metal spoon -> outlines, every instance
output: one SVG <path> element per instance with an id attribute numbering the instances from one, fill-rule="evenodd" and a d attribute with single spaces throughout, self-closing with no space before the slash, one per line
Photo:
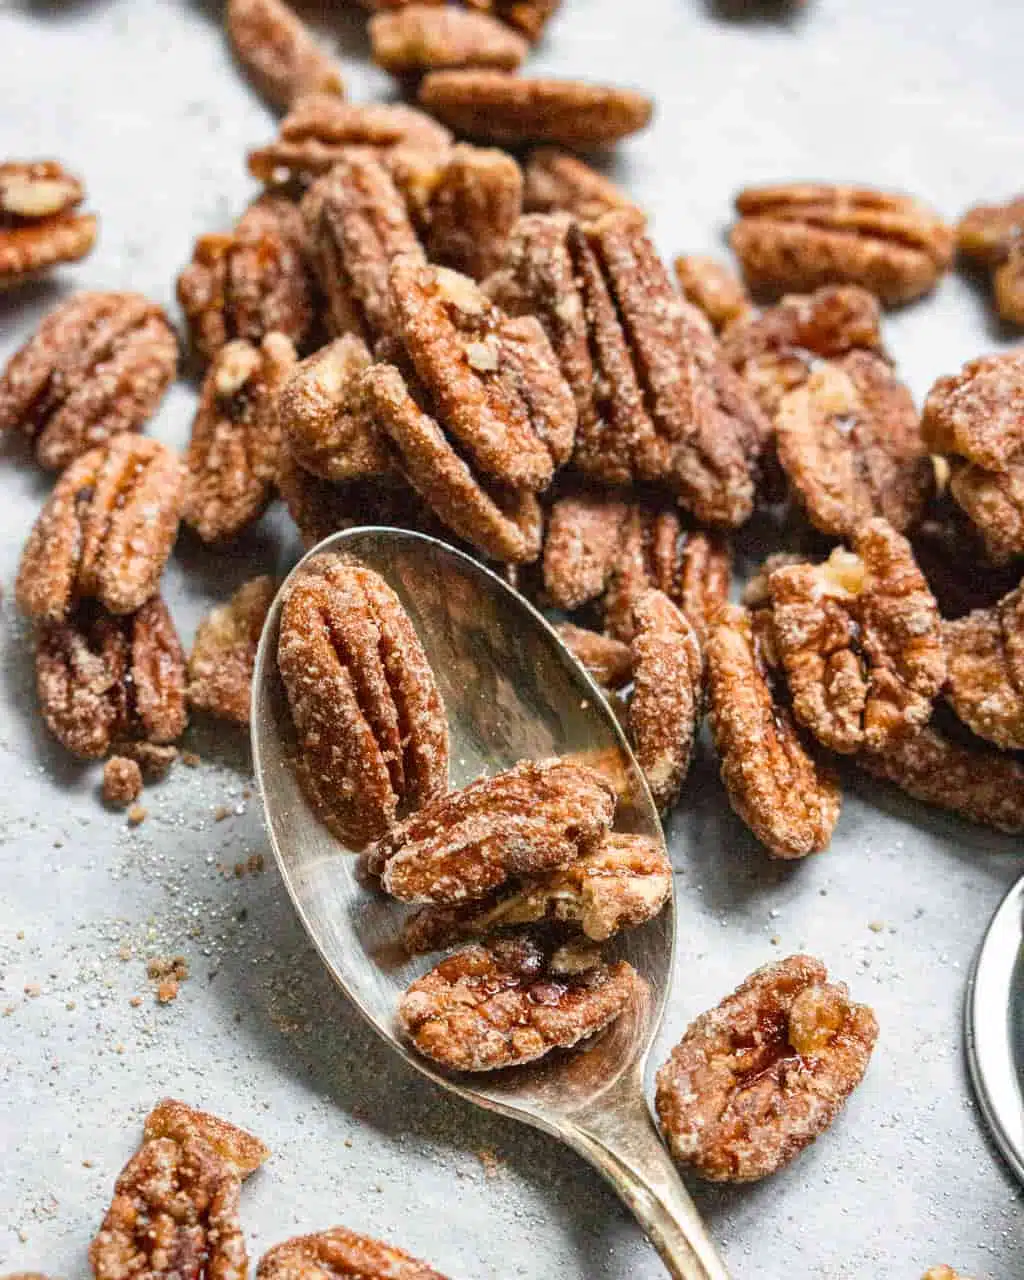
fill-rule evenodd
<path id="1" fill-rule="evenodd" d="M 727 1274 L 653 1124 L 644 1095 L 644 1068 L 669 993 L 674 947 L 674 902 L 656 921 L 623 937 L 616 950 L 645 977 L 650 995 L 583 1049 L 540 1065 L 477 1076 L 447 1074 L 409 1050 L 396 1033 L 395 1011 L 400 994 L 432 961 L 407 959 L 399 943 L 403 911 L 366 887 L 357 873 L 357 860 L 341 849 L 307 805 L 288 760 L 293 746 L 292 725 L 276 665 L 281 593 L 266 619 L 253 680 L 252 741 L 255 770 L 277 863 L 300 918 L 333 977 L 379 1034 L 405 1059 L 443 1088 L 488 1109 L 522 1120 L 565 1141 L 600 1171 L 630 1207 L 676 1280 L 727 1280 Z M 663 839 L 657 812 L 620 728 L 599 692 L 541 616 L 505 583 L 472 559 L 430 537 L 391 529 L 364 528 L 333 535 L 308 554 L 336 551 L 378 572 L 400 596 L 431 662 L 450 718 L 453 786 L 510 766 L 520 759 L 579 753 L 613 780 L 620 792 L 617 826 Z"/>

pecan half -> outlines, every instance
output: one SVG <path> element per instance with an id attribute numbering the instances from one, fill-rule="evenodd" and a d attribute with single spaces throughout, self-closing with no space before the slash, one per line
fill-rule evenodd
<path id="1" fill-rule="evenodd" d="M 498 930 L 548 921 L 574 925 L 590 940 L 601 942 L 628 928 L 638 928 L 660 913 L 671 891 L 672 867 L 661 843 L 642 836 L 608 832 L 569 867 L 542 875 L 526 877 L 485 898 L 447 907 L 425 906 L 408 919 L 403 930 L 403 941 L 410 954 L 437 950 L 471 938 L 485 937 Z"/>
<path id="2" fill-rule="evenodd" d="M 86 196 L 81 182 L 55 161 L 7 161 L 0 164 L 0 291 L 26 282 L 56 264 L 80 260 L 90 252 L 96 240 L 97 222 L 96 216 L 76 211 Z"/>
<path id="3" fill-rule="evenodd" d="M 402 901 L 446 905 L 484 897 L 512 877 L 567 867 L 576 861 L 588 845 L 610 828 L 615 806 L 614 790 L 599 774 L 570 760 L 523 761 L 495 777 L 486 777 L 439 798 L 390 830 L 367 851 L 367 870 L 380 877 L 384 889 Z"/>
<path id="4" fill-rule="evenodd" d="M 270 576 L 261 576 L 244 583 L 225 605 L 216 608 L 200 623 L 188 661 L 187 700 L 192 707 L 240 724 L 249 724 L 251 684 L 256 654 L 264 622 L 277 590 L 277 582 Z"/>
<path id="5" fill-rule="evenodd" d="M 399 1003 L 398 1018 L 404 1032 L 418 1051 L 451 1070 L 487 1071 L 536 1061 L 555 1048 L 570 1048 L 608 1026 L 639 995 L 640 977 L 630 965 L 622 961 L 610 967 L 600 963 L 579 973 L 562 974 L 552 970 L 549 956 L 532 938 L 524 937 L 499 941 L 488 947 L 475 944 L 455 953 L 412 984 Z"/>
<path id="6" fill-rule="evenodd" d="M 226 31 L 236 57 L 261 94 L 274 106 L 285 108 L 302 95 L 321 92 L 344 96 L 344 86 L 337 63 L 321 49 L 306 26 L 292 9 L 281 0 L 228 0 L 225 15 Z"/>
<path id="7" fill-rule="evenodd" d="M 561 0 L 467 0 L 468 4 L 473 8 L 492 14 L 503 22 L 524 33 L 528 39 L 534 42 L 538 40 L 547 22 L 559 7 Z"/>
<path id="8" fill-rule="evenodd" d="M 953 459 L 949 490 L 951 495 L 981 535 L 986 555 L 992 564 L 999 566 L 1024 553 L 1024 456 L 1003 471 L 990 471 L 958 459 Z"/>
<path id="9" fill-rule="evenodd" d="M 0 430 L 18 430 L 35 441 L 35 455 L 41 466 L 59 470 L 82 454 L 121 433 L 139 430 L 155 411 L 176 372 L 178 343 L 163 309 L 137 294 L 82 292 L 52 310 L 30 340 L 11 358 L 0 378 Z"/>
<path id="10" fill-rule="evenodd" d="M 526 160 L 524 174 L 523 207 L 527 212 L 542 213 L 564 212 L 583 222 L 593 221 L 605 213 L 620 209 L 636 209 L 634 203 L 615 183 L 574 155 L 554 147 L 538 147 L 531 151 Z"/>
<path id="11" fill-rule="evenodd" d="M 511 71 L 517 69 L 526 58 L 529 46 L 524 38 L 487 14 L 428 4 L 411 4 L 397 11 L 380 13 L 369 21 L 368 28 L 374 61 L 386 70 L 400 76 L 416 75 L 433 70 L 479 67 Z"/>
<path id="12" fill-rule="evenodd" d="M 425 245 L 430 260 L 481 280 L 495 269 L 502 260 L 509 237 L 522 211 L 523 178 L 516 160 L 502 151 L 460 144 L 453 148 L 433 190 L 426 216 Z"/>
<path id="13" fill-rule="evenodd" d="M 216 354 L 204 381 L 185 460 L 186 476 L 182 517 L 205 543 L 216 543 L 232 539 L 260 517 L 273 495 L 278 468 L 281 435 L 275 397 L 298 359 L 289 339 L 277 332 L 267 335 L 258 347 L 244 340 L 231 341 Z"/>
<path id="14" fill-rule="evenodd" d="M 567 495 L 557 500 L 550 510 L 544 541 L 543 562 L 544 586 L 553 604 L 560 609 L 574 610 L 604 595 L 621 549 L 623 525 L 632 510 L 624 499 L 599 491 Z"/>
<path id="15" fill-rule="evenodd" d="M 956 227 L 957 247 L 962 257 L 980 267 L 991 271 L 993 287 L 998 314 L 1007 324 L 1024 325 L 1024 195 L 999 206 L 976 206 L 967 212 Z"/>
<path id="16" fill-rule="evenodd" d="M 300 348 L 308 338 L 314 319 L 313 288 L 306 260 L 309 250 L 305 224 L 295 204 L 281 197 L 266 194 L 253 202 L 231 232 L 205 235 L 197 238 L 191 263 L 178 275 L 177 296 L 186 318 L 193 347 L 203 361 L 210 361 L 230 339 L 244 339 L 257 344 L 269 332 L 280 332 Z"/>
<path id="17" fill-rule="evenodd" d="M 607 689 L 618 689 L 632 679 L 633 655 L 629 645 L 612 637 L 569 623 L 562 623 L 556 627 L 559 637 L 570 652 L 599 685 Z"/>
<path id="18" fill-rule="evenodd" d="M 424 650 L 397 596 L 377 574 L 328 555 L 314 559 L 290 587 L 283 606 L 277 657 L 299 743 L 296 766 L 303 789 L 329 829 L 345 843 L 358 848 L 383 834 L 401 808 L 410 812 L 446 790 L 448 770 L 448 732 L 444 707 Z"/>
<path id="19" fill-rule="evenodd" d="M 726 606 L 710 633 L 706 653 L 708 666 L 709 722 L 721 762 L 721 772 L 732 807 L 775 858 L 797 858 L 826 849 L 840 813 L 841 797 L 837 779 L 814 759 L 803 742 L 775 679 L 770 619 L 763 610 L 753 615 L 736 606 Z"/>
<path id="20" fill-rule="evenodd" d="M 673 1156 L 712 1181 L 745 1182 L 757 1180 L 782 1168 L 830 1126 L 864 1075 L 878 1034 L 877 1020 L 871 1008 L 851 1002 L 846 984 L 828 983 L 826 965 L 810 956 L 796 955 L 757 970 L 712 1010 L 695 1019 L 658 1074 L 656 1108 Z"/>
<path id="21" fill-rule="evenodd" d="M 194 1108 L 179 1100 L 166 1098 L 158 1103 L 145 1119 L 144 1136 L 146 1141 L 169 1138 L 183 1145 L 190 1140 L 200 1140 L 212 1148 L 216 1155 L 232 1167 L 239 1178 L 244 1179 L 262 1165 L 270 1157 L 271 1151 L 260 1139 L 243 1129 L 210 1113 Z"/>
<path id="22" fill-rule="evenodd" d="M 715 332 L 720 334 L 732 323 L 743 319 L 750 314 L 756 314 L 753 303 L 745 286 L 731 268 L 714 257 L 701 255 L 679 255 L 674 262 L 674 269 L 679 286 L 685 298 L 703 314 Z"/>
<path id="23" fill-rule="evenodd" d="M 51 621 L 61 621 L 77 598 L 95 598 L 114 614 L 132 613 L 154 595 L 178 529 L 185 471 L 176 455 L 158 441 L 129 434 L 115 437 L 108 444 L 84 454 L 63 472 L 34 524 L 22 555 L 16 586 L 17 605 L 25 616 Z"/>
<path id="24" fill-rule="evenodd" d="M 940 377 L 929 392 L 922 415 L 922 429 L 926 443 L 933 452 L 958 456 L 989 471 L 1003 472 L 1024 459 L 1024 350 L 1012 350 L 970 361 L 957 375 Z"/>
<path id="25" fill-rule="evenodd" d="M 316 1234 L 293 1238 L 275 1246 L 262 1257 L 257 1268 L 257 1280 L 446 1280 L 441 1274 L 397 1248 L 365 1236 L 358 1235 L 344 1227 L 335 1227 Z"/>
<path id="26" fill-rule="evenodd" d="M 779 459 L 810 522 L 823 532 L 838 537 L 850 536 L 863 522 L 879 515 L 901 532 L 915 523 L 934 488 L 934 473 L 910 392 L 892 373 L 886 361 L 868 352 L 855 351 L 814 371 L 803 386 L 783 397 L 776 418 L 776 437 Z"/>
<path id="27" fill-rule="evenodd" d="M 954 619 L 978 609 L 988 609 L 1019 584 L 1021 575 L 1020 566 L 1013 562 L 997 563 L 987 552 L 981 533 L 951 496 L 947 494 L 931 506 L 911 537 L 915 557 L 926 578 L 944 617 Z M 1024 518 L 1024 489 L 1022 489 L 1021 512 Z"/>
<path id="28" fill-rule="evenodd" d="M 528 78 L 497 70 L 433 71 L 422 80 L 417 98 L 422 106 L 458 134 L 512 147 L 539 141 L 573 148 L 590 149 L 608 146 L 646 127 L 654 114 L 651 98 L 635 90 L 571 80 Z"/>
<path id="29" fill-rule="evenodd" d="M 686 617 L 662 591 L 652 590 L 641 593 L 634 606 L 634 633 L 631 645 L 634 689 L 629 706 L 628 723 L 635 754 L 659 811 L 669 810 L 676 801 L 690 765 L 692 751 L 703 708 L 704 663 L 696 631 Z"/>
<path id="30" fill-rule="evenodd" d="M 1008 750 L 1024 750 L 1024 589 L 1020 586 L 989 609 L 977 610 L 958 620 L 944 623 L 943 636 L 949 667 L 946 697 L 959 718 L 978 736 Z"/>
<path id="31" fill-rule="evenodd" d="M 952 263 L 953 231 L 932 211 L 912 197 L 865 188 L 809 183 L 796 183 L 746 189 L 735 200 L 740 219 L 733 227 L 729 240 L 752 290 L 768 292 L 807 292 L 831 283 L 857 284 L 875 294 L 885 306 L 904 304 L 930 291 Z"/>

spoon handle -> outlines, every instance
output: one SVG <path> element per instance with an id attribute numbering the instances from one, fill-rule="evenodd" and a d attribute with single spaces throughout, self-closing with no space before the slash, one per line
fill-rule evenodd
<path id="1" fill-rule="evenodd" d="M 699 1214 L 652 1122 L 639 1079 L 627 1073 L 594 1107 L 577 1114 L 568 1124 L 560 1125 L 563 1139 L 605 1176 L 636 1217 L 643 1230 L 660 1255 L 674 1280 L 729 1280 L 728 1272 L 718 1256 Z"/>

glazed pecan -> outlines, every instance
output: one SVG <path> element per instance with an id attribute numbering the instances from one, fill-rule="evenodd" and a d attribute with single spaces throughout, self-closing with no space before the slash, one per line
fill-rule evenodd
<path id="1" fill-rule="evenodd" d="M 147 1141 L 121 1172 L 115 1187 L 114 1198 L 88 1253 L 95 1280 L 123 1280 L 127 1276 L 167 1277 L 206 1276 L 213 1280 L 246 1280 L 248 1261 L 238 1213 L 239 1179 L 234 1169 L 203 1140 L 191 1137 L 180 1143 L 168 1137 Z"/>
<path id="2" fill-rule="evenodd" d="M 393 12 L 383 12 L 372 18 L 368 26 L 374 61 L 386 70 L 400 76 L 421 74 L 432 70 L 476 67 L 512 71 L 519 67 L 527 55 L 528 45 L 524 38 L 487 14 L 428 4 L 411 4 Z"/>
<path id="3" fill-rule="evenodd" d="M 830 1126 L 864 1075 L 878 1034 L 877 1020 L 871 1008 L 851 1002 L 846 984 L 828 983 L 826 965 L 810 956 L 796 955 L 757 970 L 715 1008 L 701 1015 L 690 1026 L 658 1074 L 656 1108 L 673 1156 L 712 1181 L 745 1182 L 757 1180 L 782 1168 Z"/>
<path id="4" fill-rule="evenodd" d="M 646 127 L 654 113 L 652 99 L 635 90 L 571 80 L 529 78 L 493 70 L 454 70 L 430 72 L 420 84 L 418 99 L 421 105 L 456 133 L 509 147 L 540 142 L 585 150 L 608 146 Z"/>
<path id="5" fill-rule="evenodd" d="M 524 877 L 486 898 L 446 907 L 432 906 L 422 908 L 409 918 L 403 930 L 403 941 L 410 954 L 437 950 L 471 938 L 483 937 L 502 929 L 548 921 L 572 925 L 593 941 L 602 942 L 624 929 L 639 927 L 660 913 L 671 891 L 672 868 L 662 844 L 644 836 L 608 832 L 569 867 L 542 875 Z"/>
<path id="6" fill-rule="evenodd" d="M 797 183 L 746 189 L 735 200 L 740 219 L 734 226 L 729 240 L 752 290 L 773 293 L 806 292 L 828 284 L 857 284 L 875 294 L 885 306 L 904 304 L 930 291 L 952 263 L 953 232 L 936 214 L 912 197 L 864 188 L 808 183 Z"/>
<path id="7" fill-rule="evenodd" d="M 966 514 L 981 536 L 986 556 L 992 565 L 1001 566 L 1024 553 L 1024 456 L 1002 471 L 990 471 L 958 459 L 953 459 L 949 493 Z"/>
<path id="8" fill-rule="evenodd" d="M 882 516 L 900 532 L 915 524 L 934 488 L 934 472 L 910 392 L 893 374 L 886 361 L 866 351 L 856 351 L 816 369 L 802 386 L 783 397 L 775 419 L 778 457 L 810 522 L 821 531 L 837 537 L 851 536 L 865 520 Z"/>
<path id="9" fill-rule="evenodd" d="M 335 1227 L 313 1235 L 293 1238 L 275 1246 L 262 1257 L 257 1268 L 257 1280 L 446 1280 L 441 1274 L 399 1249 L 368 1237 L 359 1235 L 343 1227 Z"/>
<path id="10" fill-rule="evenodd" d="M 559 7 L 561 0 L 466 0 L 471 7 L 491 14 L 505 23 L 522 32 L 532 41 L 538 40 L 547 22 Z"/>
<path id="11" fill-rule="evenodd" d="M 86 196 L 82 184 L 56 161 L 7 161 L 0 164 L 0 291 L 33 279 L 41 272 L 57 264 L 80 260 L 90 252 L 96 240 L 97 222 L 95 215 L 78 213 L 78 207 Z"/>
<path id="12" fill-rule="evenodd" d="M 90 449 L 123 432 L 138 431 L 155 411 L 177 370 L 178 344 L 163 309 L 137 294 L 84 292 L 74 296 L 51 312 L 31 339 L 11 358 L 0 378 L 0 430 L 18 430 L 35 441 L 35 456 L 42 466 L 59 470 Z"/>
<path id="13" fill-rule="evenodd" d="M 527 212 L 542 213 L 564 212 L 583 222 L 593 221 L 605 213 L 620 209 L 635 209 L 633 202 L 615 183 L 574 155 L 554 147 L 538 147 L 531 151 L 526 160 L 524 174 L 523 207 Z"/>
<path id="14" fill-rule="evenodd" d="M 618 689 L 632 679 L 633 656 L 629 645 L 612 637 L 569 623 L 562 623 L 555 628 L 565 646 L 597 683 L 607 689 Z"/>
<path id="15" fill-rule="evenodd" d="M 725 606 L 711 631 L 706 649 L 710 726 L 721 761 L 721 773 L 733 808 L 775 858 L 797 858 L 826 849 L 839 816 L 841 800 L 837 779 L 814 759 L 803 742 L 777 683 L 770 617 L 763 610 L 753 615 L 736 606 Z"/>
<path id="16" fill-rule="evenodd" d="M 84 759 L 100 759 L 115 747 L 125 755 L 122 744 L 138 741 L 161 744 L 176 740 L 185 729 L 185 659 L 174 625 L 162 600 L 155 596 L 132 615 L 117 617 L 90 603 L 84 604 L 67 620 L 42 623 L 36 637 L 35 663 L 37 692 L 44 723 L 57 740 L 70 752 Z"/>
<path id="17" fill-rule="evenodd" d="M 166 1098 L 158 1103 L 145 1119 L 144 1140 L 171 1139 L 182 1145 L 191 1140 L 199 1140 L 211 1147 L 215 1154 L 233 1168 L 236 1175 L 243 1180 L 262 1165 L 270 1157 L 271 1151 L 260 1139 L 247 1131 L 210 1113 L 194 1108 L 179 1100 Z"/>
<path id="18" fill-rule="evenodd" d="M 61 621 L 78 598 L 95 598 L 114 614 L 134 613 L 154 594 L 177 532 L 184 484 L 184 470 L 178 456 L 156 440 L 129 434 L 114 437 L 107 445 L 89 451 L 64 470 L 35 523 L 22 554 L 15 592 L 20 611 L 28 617 L 49 621 Z"/>
<path id="19" fill-rule="evenodd" d="M 236 57 L 261 94 L 274 106 L 284 108 L 303 95 L 321 92 L 345 96 L 343 83 L 337 63 L 322 50 L 298 15 L 282 0 L 228 0 L 225 13 L 226 31 Z"/>
<path id="20" fill-rule="evenodd" d="M 529 935 L 495 942 L 491 946 L 473 945 L 455 953 L 412 984 L 399 1003 L 398 1016 L 402 1029 L 419 1052 L 446 1067 L 463 1071 L 486 1071 L 532 1062 L 556 1048 L 570 1048 L 608 1026 L 639 995 L 641 979 L 631 966 L 623 961 L 609 967 L 599 961 L 581 972 L 561 973 L 552 969 L 551 958 Z"/>
<path id="21" fill-rule="evenodd" d="M 481 280 L 495 269 L 503 258 L 509 237 L 522 211 L 523 178 L 518 165 L 512 157 L 501 151 L 460 144 L 453 148 L 442 169 L 432 192 L 426 214 L 425 245 L 430 260 Z"/>
<path id="22" fill-rule="evenodd" d="M 277 658 L 298 737 L 297 772 L 305 793 L 329 829 L 345 843 L 357 848 L 382 835 L 401 809 L 407 812 L 425 805 L 448 787 L 448 732 L 444 709 L 429 663 L 414 629 L 397 596 L 377 574 L 326 554 L 311 561 L 287 591 L 282 613 Z"/>
<path id="23" fill-rule="evenodd" d="M 947 699 L 960 719 L 978 736 L 1008 750 L 1024 750 L 1024 590 L 1020 586 L 990 608 L 973 612 L 958 620 L 944 623 L 943 636 L 949 667 L 949 677 L 945 692 Z"/>
<path id="24" fill-rule="evenodd" d="M 1024 195 L 999 206 L 977 206 L 964 215 L 956 229 L 957 247 L 962 257 L 978 266 L 991 271 L 997 309 L 1001 318 L 1008 324 L 1024 325 Z"/>
<path id="25" fill-rule="evenodd" d="M 681 255 L 676 258 L 674 264 L 675 273 L 684 297 L 704 315 L 716 333 L 720 333 L 735 321 L 739 321 L 754 313 L 753 303 L 743 283 L 730 268 L 715 258 L 701 255 Z"/>
<path id="26" fill-rule="evenodd" d="M 244 339 L 257 344 L 268 332 L 280 332 L 300 348 L 306 340 L 313 324 L 314 306 L 312 282 L 307 264 L 309 249 L 305 225 L 297 207 L 290 200 L 267 194 L 253 202 L 231 232 L 205 235 L 197 238 L 191 263 L 178 275 L 177 296 L 187 321 L 193 347 L 203 361 L 210 361 L 230 339 Z"/>
<path id="27" fill-rule="evenodd" d="M 225 605 L 217 607 L 200 623 L 188 661 L 187 698 L 192 707 L 240 724 L 249 724 L 251 685 L 256 653 L 264 622 L 277 590 L 277 582 L 269 576 L 261 576 L 244 583 Z"/>
<path id="28" fill-rule="evenodd" d="M 939 378 L 927 396 L 922 416 L 922 429 L 926 443 L 933 452 L 960 457 L 989 471 L 1004 472 L 1024 459 L 1024 349 L 1013 350 L 980 358 L 966 364 L 958 374 Z"/>
<path id="29" fill-rule="evenodd" d="M 281 435 L 275 397 L 298 359 L 290 339 L 274 331 L 257 346 L 241 339 L 227 343 L 215 356 L 206 375 L 185 458 L 186 476 L 182 517 L 206 544 L 232 539 L 261 516 L 272 496 L 278 468 Z"/>
<path id="30" fill-rule="evenodd" d="M 544 585 L 551 602 L 560 609 L 574 610 L 604 595 L 621 550 L 623 525 L 632 510 L 626 501 L 612 494 L 599 491 L 585 491 L 559 498 L 550 509 L 544 541 L 543 562 Z"/>
<path id="31" fill-rule="evenodd" d="M 615 806 L 614 789 L 597 772 L 568 760 L 557 758 L 538 762 L 524 761 L 496 776 L 481 778 L 459 790 L 437 798 L 388 832 L 367 851 L 366 862 L 369 872 L 380 877 L 384 889 L 402 901 L 446 905 L 482 898 L 512 877 L 567 867 L 610 828 Z"/>
<path id="32" fill-rule="evenodd" d="M 143 779 L 141 769 L 137 762 L 127 757 L 113 756 L 106 761 L 103 771 L 102 790 L 102 797 L 105 804 L 114 808 L 126 808 L 137 800 L 143 789 Z"/>
<path id="33" fill-rule="evenodd" d="M 838 548 L 822 566 L 805 564 L 777 569 L 769 580 L 776 644 L 784 666 L 796 718 L 828 748 L 847 755 L 863 748 L 881 752 L 895 739 L 911 733 L 929 720 L 933 701 L 945 683 L 947 672 L 940 615 L 934 598 L 914 560 L 910 544 L 884 521 L 875 519 L 860 527 L 853 541 L 853 553 Z"/>
<path id="34" fill-rule="evenodd" d="M 955 619 L 978 609 L 988 609 L 1018 585 L 1021 575 L 1020 566 L 1014 562 L 998 563 L 987 552 L 981 533 L 951 496 L 947 494 L 930 506 L 911 538 L 915 556 L 939 605 L 943 618 Z M 1024 515 L 1024 489 L 1021 510 Z"/>

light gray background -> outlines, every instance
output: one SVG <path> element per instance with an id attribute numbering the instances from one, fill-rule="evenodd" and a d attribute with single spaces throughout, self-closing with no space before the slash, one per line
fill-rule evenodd
<path id="1" fill-rule="evenodd" d="M 145 793 L 150 819 L 135 832 L 98 804 L 96 770 L 79 770 L 45 739 L 35 716 L 27 642 L 9 600 L 20 547 L 49 482 L 12 447 L 0 472 L 0 579 L 6 591 L 0 635 L 0 1148 L 0 1270 L 35 1269 L 74 1277 L 85 1272 L 85 1250 L 152 1101 L 170 1092 L 251 1126 L 274 1148 L 273 1162 L 244 1189 L 243 1213 L 253 1256 L 284 1236 L 341 1222 L 394 1239 L 458 1279 L 613 1280 L 662 1276 L 656 1257 L 595 1174 L 549 1140 L 446 1099 L 389 1056 L 330 986 L 293 918 L 274 870 L 238 881 L 217 868 L 266 848 L 243 740 L 226 731 L 193 731 L 203 765 Z M 987 918 L 1020 867 L 1018 844 L 946 819 L 853 779 L 832 851 L 795 868 L 770 864 L 732 817 L 707 761 L 696 772 L 672 834 L 682 921 L 677 983 L 663 1046 L 756 965 L 802 947 L 818 953 L 878 1011 L 882 1037 L 866 1081 L 832 1131 L 784 1173 L 750 1189 L 696 1191 L 735 1276 L 914 1279 L 942 1259 L 977 1278 L 1011 1280 L 1024 1274 L 1019 1193 L 983 1135 L 961 1064 L 960 1010 L 966 972 Z M 973 201 L 1019 190 L 1024 7 L 1002 0 L 865 3 L 811 0 L 802 16 L 741 18 L 692 0 L 567 0 L 532 68 L 644 85 L 659 103 L 655 126 L 622 149 L 617 174 L 652 213 L 662 250 L 715 250 L 738 186 L 789 177 L 849 178 L 915 191 L 952 217 Z M 274 122 L 229 64 L 212 10 L 180 0 L 90 0 L 21 4 L 0 1 L 0 156 L 58 155 L 85 178 L 103 226 L 98 251 L 51 286 L 0 302 L 0 358 L 6 358 L 72 287 L 134 288 L 172 305 L 174 278 L 198 233 L 223 227 L 252 194 L 243 152 L 271 135 Z M 936 376 L 1000 342 L 981 299 L 955 276 L 929 301 L 887 321 L 892 346 L 918 398 Z M 294 554 L 284 522 L 271 517 L 235 554 L 210 555 L 184 537 L 168 571 L 166 593 L 187 642 L 200 615 L 239 581 Z M 360 16 L 343 10 L 334 19 L 355 100 L 387 92 L 387 79 L 366 66 Z M 182 950 L 194 972 L 175 1005 L 157 1009 L 144 975 L 145 957 Z M 152 430 L 174 444 L 186 440 L 194 392 L 182 383 L 168 398 Z M 498 1175 L 487 1177 L 478 1153 L 495 1152 Z"/>

